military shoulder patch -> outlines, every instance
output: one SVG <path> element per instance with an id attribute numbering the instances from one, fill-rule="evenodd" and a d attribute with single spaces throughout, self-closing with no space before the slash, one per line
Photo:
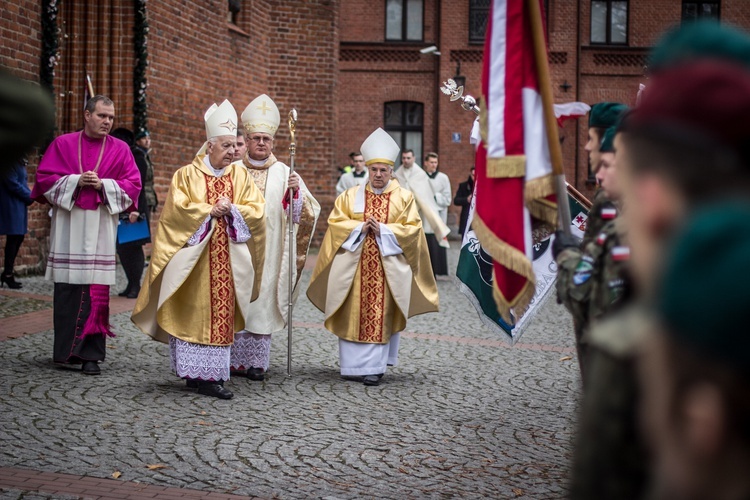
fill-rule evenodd
<path id="1" fill-rule="evenodd" d="M 629 247 L 625 246 L 616 246 L 612 248 L 611 254 L 614 261 L 625 261 L 629 260 L 630 255 L 630 251 Z"/>
<path id="2" fill-rule="evenodd" d="M 574 272 L 573 279 L 574 285 L 579 286 L 587 282 L 591 277 L 593 270 L 593 266 L 591 262 L 583 258 L 579 263 Z"/>
<path id="3" fill-rule="evenodd" d="M 602 219 L 609 220 L 615 219 L 617 216 L 617 212 L 616 208 L 612 207 L 603 207 L 600 212 L 601 216 Z"/>

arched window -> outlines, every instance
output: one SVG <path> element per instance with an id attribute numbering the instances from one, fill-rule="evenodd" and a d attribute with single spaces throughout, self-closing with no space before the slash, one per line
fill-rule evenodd
<path id="1" fill-rule="evenodd" d="M 423 148 L 423 104 L 418 102 L 408 101 L 391 101 L 384 104 L 384 128 L 394 139 L 399 145 L 402 151 L 408 149 L 413 150 L 417 163 L 421 164 Z M 399 158 L 397 164 L 401 163 Z"/>

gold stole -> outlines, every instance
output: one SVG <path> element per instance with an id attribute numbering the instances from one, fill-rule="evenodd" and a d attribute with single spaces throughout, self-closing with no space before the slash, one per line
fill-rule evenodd
<path id="1" fill-rule="evenodd" d="M 369 343 L 382 343 L 384 334 L 384 324 L 391 324 L 393 300 L 389 300 L 384 271 L 379 248 L 374 233 L 370 230 L 365 238 L 361 255 L 360 266 L 361 279 L 359 341 Z M 388 220 L 390 193 L 378 195 L 366 189 L 364 219 L 365 221 L 372 217 L 378 222 L 386 224 Z"/>
<path id="2" fill-rule="evenodd" d="M 229 237 L 227 233 L 227 224 L 223 216 L 215 220 L 217 224 L 209 242 L 209 262 L 211 301 L 210 343 L 214 345 L 232 345 L 234 337 L 235 295 L 229 250 Z M 206 175 L 207 191 L 207 204 L 214 205 L 222 196 L 233 200 L 233 188 L 229 174 L 219 177 Z"/>

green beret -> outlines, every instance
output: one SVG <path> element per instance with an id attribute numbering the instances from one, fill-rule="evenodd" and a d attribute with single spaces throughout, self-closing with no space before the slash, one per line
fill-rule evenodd
<path id="1" fill-rule="evenodd" d="M 649 70 L 655 72 L 688 61 L 707 58 L 724 60 L 737 63 L 750 68 L 750 37 L 747 33 L 736 28 L 726 26 L 717 22 L 704 20 L 685 24 L 668 32 L 658 43 L 649 57 Z"/>
<path id="2" fill-rule="evenodd" d="M 602 102 L 593 105 L 589 113 L 589 128 L 597 127 L 606 129 L 616 124 L 617 121 L 621 114 L 628 109 L 626 105 L 620 103 L 610 102 Z"/>
<path id="3" fill-rule="evenodd" d="M 613 143 L 617 130 L 617 126 L 612 126 L 607 129 L 602 138 L 601 143 L 599 150 L 603 153 L 614 152 L 614 147 Z"/>
<path id="4" fill-rule="evenodd" d="M 150 135 L 151 134 L 147 131 L 149 130 L 140 129 L 135 135 L 135 141 L 136 141 L 142 138 Z"/>
<path id="5" fill-rule="evenodd" d="M 705 207 L 693 215 L 674 241 L 671 254 L 667 260 L 656 301 L 657 310 L 673 338 L 678 343 L 723 363 L 729 363 L 750 373 L 750 337 L 747 330 L 750 323 L 750 307 L 747 290 L 750 282 L 750 205 L 747 201 L 732 201 Z"/>

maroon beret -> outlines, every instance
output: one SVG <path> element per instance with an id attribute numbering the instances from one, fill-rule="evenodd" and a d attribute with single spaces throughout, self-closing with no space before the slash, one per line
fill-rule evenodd
<path id="1" fill-rule="evenodd" d="M 660 133 L 692 143 L 696 140 L 705 139 L 706 143 L 725 147 L 738 153 L 744 162 L 750 161 L 750 73 L 746 68 L 730 63 L 713 60 L 701 60 L 670 68 L 653 77 L 644 93 L 640 104 L 627 115 L 620 126 L 621 130 L 646 131 L 659 135 Z"/>

